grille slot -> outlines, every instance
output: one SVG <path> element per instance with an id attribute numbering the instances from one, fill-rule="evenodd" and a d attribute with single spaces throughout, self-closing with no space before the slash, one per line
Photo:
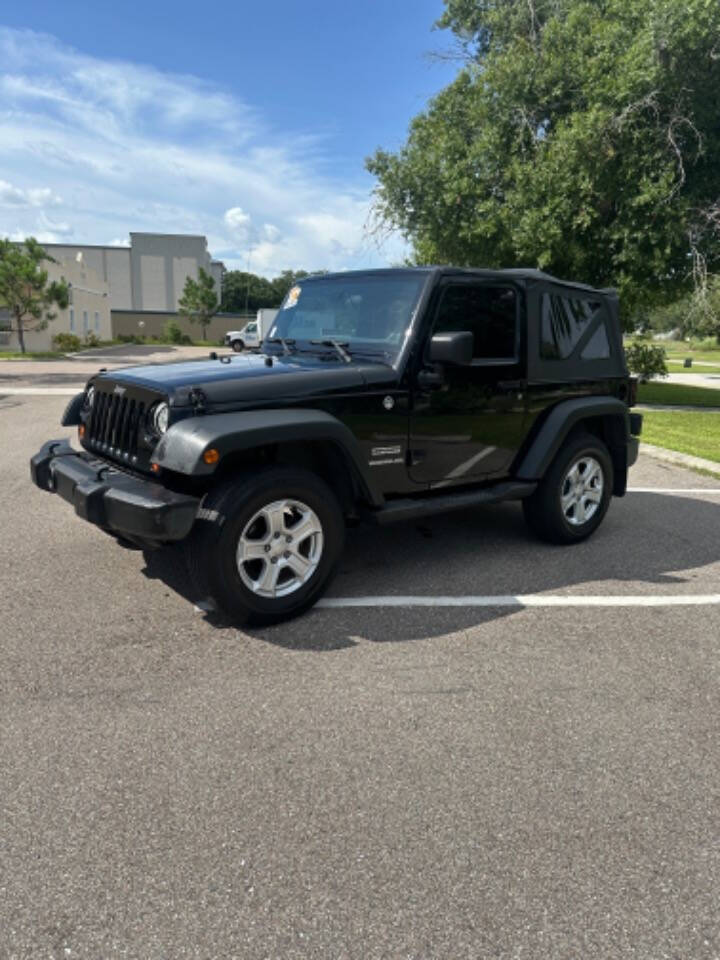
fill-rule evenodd
<path id="1" fill-rule="evenodd" d="M 142 400 L 124 395 L 102 392 L 97 390 L 88 426 L 88 445 L 107 455 L 126 461 L 137 459 L 139 431 L 148 405 Z"/>

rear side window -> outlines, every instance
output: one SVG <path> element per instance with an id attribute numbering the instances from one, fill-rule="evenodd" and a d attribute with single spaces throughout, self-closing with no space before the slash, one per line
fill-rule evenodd
<path id="1" fill-rule="evenodd" d="M 605 326 L 602 321 L 603 313 L 602 302 L 583 298 L 574 298 L 547 293 L 542 296 L 540 351 L 541 358 L 549 360 L 563 360 L 571 355 L 590 326 L 595 320 L 600 319 L 600 324 L 584 347 L 581 353 L 581 359 L 604 359 L 610 357 L 610 348 Z"/>
<path id="2" fill-rule="evenodd" d="M 486 285 L 464 284 L 450 285 L 445 291 L 439 306 L 433 332 L 448 332 L 471 331 L 473 335 L 473 358 L 479 360 L 515 360 L 517 350 L 517 296 L 514 288 Z"/>

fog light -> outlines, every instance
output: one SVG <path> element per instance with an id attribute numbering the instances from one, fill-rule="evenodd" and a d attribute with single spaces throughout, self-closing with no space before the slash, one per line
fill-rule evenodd
<path id="1" fill-rule="evenodd" d="M 219 461 L 220 457 L 219 451 L 214 448 L 210 448 L 203 453 L 203 459 L 206 464 L 211 465 L 215 464 Z"/>

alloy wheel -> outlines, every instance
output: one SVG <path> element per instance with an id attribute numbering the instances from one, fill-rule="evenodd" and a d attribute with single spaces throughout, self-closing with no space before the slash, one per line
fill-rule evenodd
<path id="1" fill-rule="evenodd" d="M 581 526 L 589 522 L 599 509 L 602 501 L 604 486 L 604 478 L 602 466 L 595 458 L 586 455 L 574 460 L 566 472 L 561 489 L 561 508 L 566 521 L 573 526 Z"/>
<path id="2" fill-rule="evenodd" d="M 256 595 L 268 598 L 284 597 L 300 589 L 314 575 L 322 556 L 324 539 L 321 523 L 316 513 L 301 501 L 284 499 L 265 505 L 251 517 L 239 537 L 236 556 L 238 572 L 243 583 Z"/>

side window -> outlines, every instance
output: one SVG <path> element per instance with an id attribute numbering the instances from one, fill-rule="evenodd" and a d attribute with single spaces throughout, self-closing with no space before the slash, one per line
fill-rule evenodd
<path id="1" fill-rule="evenodd" d="M 474 337 L 473 358 L 480 360 L 516 360 L 517 298 L 514 288 L 488 285 L 458 284 L 449 286 L 444 292 L 437 313 L 434 332 L 471 331 Z"/>
<path id="2" fill-rule="evenodd" d="M 542 298 L 540 347 L 540 357 L 549 360 L 562 360 L 571 355 L 588 328 L 602 310 L 602 304 L 598 301 L 563 296 L 556 294 L 544 294 Z M 605 326 L 601 324 L 584 347 L 581 355 L 581 359 L 601 359 L 610 357 L 610 349 Z"/>

